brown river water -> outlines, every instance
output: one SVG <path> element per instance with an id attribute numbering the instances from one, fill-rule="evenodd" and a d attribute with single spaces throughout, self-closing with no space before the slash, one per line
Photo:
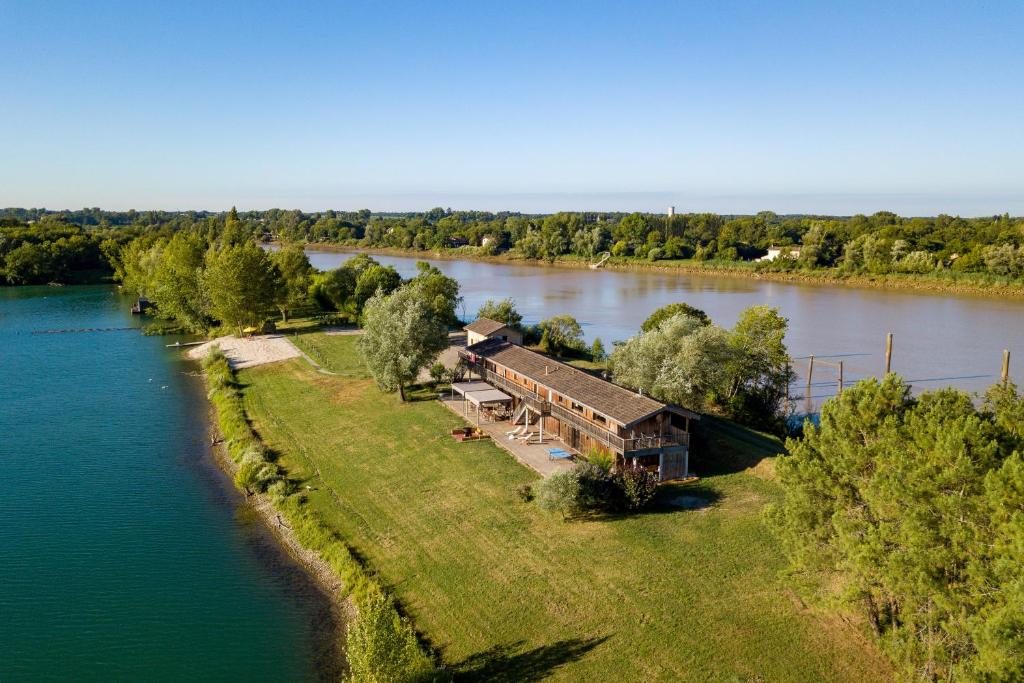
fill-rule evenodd
<path id="1" fill-rule="evenodd" d="M 981 392 L 999 380 L 1003 349 L 1011 350 L 1011 379 L 1024 364 L 1024 300 L 1017 299 L 814 284 L 781 283 L 748 278 L 651 271 L 586 270 L 515 264 L 391 256 L 373 256 L 380 262 L 393 265 L 406 277 L 415 274 L 415 262 L 425 259 L 459 281 L 464 301 L 460 316 L 470 320 L 481 303 L 489 298 L 512 297 L 527 324 L 566 312 L 581 322 L 588 342 L 599 336 L 610 351 L 613 342 L 634 335 L 645 318 L 658 307 L 680 300 L 706 311 L 717 324 L 730 327 L 744 308 L 762 303 L 778 308 L 790 321 L 786 340 L 798 374 L 792 394 L 810 398 L 800 405 L 809 411 L 837 392 L 837 369 L 816 362 L 810 392 L 806 388 L 807 356 L 834 363 L 842 360 L 845 385 L 866 377 L 883 373 L 886 333 L 894 333 L 892 368 L 911 382 L 915 391 L 951 385 L 972 392 Z M 324 270 L 336 267 L 353 254 L 310 250 L 306 250 L 313 265 Z"/>

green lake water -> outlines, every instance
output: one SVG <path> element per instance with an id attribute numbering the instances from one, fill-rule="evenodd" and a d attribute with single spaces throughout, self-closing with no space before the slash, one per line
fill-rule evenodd
<path id="1" fill-rule="evenodd" d="M 48 333 L 38 331 L 137 326 L 128 313 L 129 301 L 106 287 L 0 288 L 0 681 L 306 681 L 331 675 L 333 621 L 323 596 L 248 514 L 224 475 L 212 464 L 207 435 L 207 407 L 195 366 L 182 360 L 180 350 L 165 348 L 167 337 L 144 337 L 136 330 Z"/>

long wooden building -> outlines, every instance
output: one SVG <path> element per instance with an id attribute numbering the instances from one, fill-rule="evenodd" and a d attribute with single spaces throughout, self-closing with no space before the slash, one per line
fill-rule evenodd
<path id="1" fill-rule="evenodd" d="M 661 480 L 679 479 L 688 475 L 690 420 L 700 419 L 697 414 L 678 406 L 663 403 L 506 340 L 491 338 L 468 346 L 459 352 L 463 361 L 481 379 L 512 396 L 514 413 L 518 417 L 528 411 L 536 419 L 542 419 L 544 432 L 558 436 L 565 444 L 583 453 L 593 447 L 614 453 L 618 463 L 644 467 L 657 472 Z"/>

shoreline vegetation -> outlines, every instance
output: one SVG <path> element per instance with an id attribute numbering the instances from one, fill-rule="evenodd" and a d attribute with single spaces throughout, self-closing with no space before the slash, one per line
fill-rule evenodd
<path id="1" fill-rule="evenodd" d="M 213 350 L 202 359 L 201 365 L 214 417 L 213 425 L 221 437 L 218 460 L 272 532 L 327 593 L 348 625 L 347 633 L 339 634 L 339 649 L 353 670 L 352 654 L 345 648 L 354 639 L 380 638 L 382 646 L 397 646 L 402 650 L 401 663 L 416 673 L 416 680 L 438 680 L 433 655 L 420 646 L 412 629 L 381 585 L 342 538 L 305 504 L 305 495 L 276 463 L 276 459 L 252 428 L 245 410 L 237 374 L 220 350 Z M 352 683 L 360 682 L 359 671 L 350 671 Z M 366 634 L 366 621 L 371 621 L 376 633 Z"/>
<path id="2" fill-rule="evenodd" d="M 994 277 L 984 278 L 974 277 L 969 273 L 916 274 L 892 273 L 874 275 L 825 271 L 777 271 L 756 269 L 751 263 L 722 261 L 674 260 L 651 261 L 632 257 L 610 257 L 600 269 L 630 272 L 678 273 L 692 275 L 739 278 L 798 284 L 876 289 L 889 289 L 928 293 L 1024 298 L 1024 282 Z M 492 255 L 480 253 L 478 249 L 461 247 L 425 251 L 412 249 L 373 247 L 316 242 L 304 244 L 306 248 L 315 251 L 407 257 L 419 259 L 458 260 L 511 265 L 573 269 L 590 269 L 591 260 L 581 257 L 561 256 L 552 261 L 539 258 L 526 258 L 511 252 Z"/>
<path id="3" fill-rule="evenodd" d="M 194 266 L 196 244 L 232 245 L 247 242 L 306 244 L 322 249 L 354 249 L 383 253 L 580 267 L 605 259 L 608 269 L 645 270 L 872 288 L 894 288 L 913 291 L 1024 297 L 1024 218 L 1007 214 L 967 218 L 956 216 L 906 217 L 882 210 L 869 216 L 779 215 L 770 211 L 741 215 L 577 211 L 548 214 L 451 210 L 440 207 L 421 212 L 375 213 L 368 210 L 307 212 L 277 209 L 239 212 L 179 211 L 118 212 L 93 209 L 66 211 L 10 208 L 0 209 L 0 282 L 13 285 L 73 282 L 105 272 L 125 282 L 125 265 L 143 267 L 127 279 L 148 278 L 146 259 L 169 247 L 177 267 Z M 292 302 L 278 302 L 285 317 Z"/>

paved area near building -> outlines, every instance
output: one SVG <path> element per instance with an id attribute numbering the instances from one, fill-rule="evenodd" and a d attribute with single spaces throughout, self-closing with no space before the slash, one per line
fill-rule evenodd
<path id="1" fill-rule="evenodd" d="M 447 368 L 453 368 L 458 364 L 459 360 L 458 351 L 466 346 L 466 333 L 461 331 L 454 331 L 449 334 L 449 347 L 442 352 L 435 361 L 441 363 Z M 429 367 L 422 369 L 418 376 L 417 381 L 422 382 L 426 382 L 430 380 Z"/>
<path id="2" fill-rule="evenodd" d="M 574 462 L 568 459 L 552 460 L 546 449 L 551 448 L 562 448 L 578 456 L 574 450 L 570 448 L 557 437 L 545 434 L 543 443 L 537 443 L 537 437 L 533 437 L 529 442 L 509 438 L 507 433 L 515 428 L 508 421 L 488 422 L 481 420 L 480 429 L 490 436 L 495 443 L 521 462 L 539 473 L 543 476 L 547 476 L 555 472 L 568 470 L 573 467 Z M 476 416 L 471 405 L 468 408 L 468 416 L 464 411 L 463 400 L 457 396 L 453 400 L 447 393 L 441 402 L 455 413 L 465 418 L 468 423 L 476 425 Z M 537 431 L 537 426 L 531 426 L 531 431 Z"/>

